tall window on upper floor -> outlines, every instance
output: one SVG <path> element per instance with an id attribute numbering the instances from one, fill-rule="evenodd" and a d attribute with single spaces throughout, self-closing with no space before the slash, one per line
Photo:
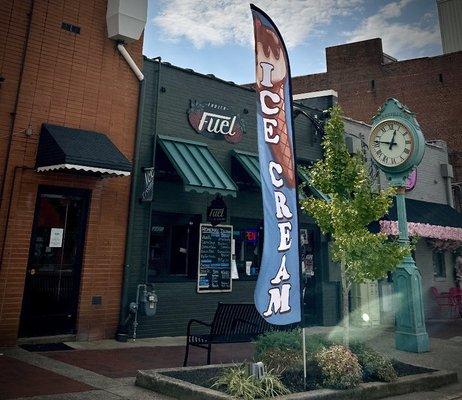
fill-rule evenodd
<path id="1" fill-rule="evenodd" d="M 433 251 L 433 259 L 434 277 L 437 278 L 445 278 L 446 276 L 445 254 L 444 252 L 440 251 Z"/>

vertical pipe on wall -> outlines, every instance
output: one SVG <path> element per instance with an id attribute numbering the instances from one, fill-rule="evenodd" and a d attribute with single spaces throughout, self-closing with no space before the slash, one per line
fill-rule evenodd
<path id="1" fill-rule="evenodd" d="M 154 115 L 154 131 L 152 140 L 153 144 L 152 155 L 152 163 L 151 165 L 154 170 L 154 176 L 153 181 L 155 181 L 155 172 L 156 174 L 155 165 L 156 154 L 158 131 L 158 114 L 160 93 L 161 71 L 162 67 L 161 56 L 151 59 L 158 61 L 158 67 L 157 84 L 156 101 Z M 144 283 L 148 282 L 149 265 L 150 257 L 151 234 L 152 214 L 152 200 L 149 203 L 149 219 L 148 224 L 149 228 L 148 232 L 145 269 L 144 274 Z"/>
<path id="2" fill-rule="evenodd" d="M 123 274 L 121 299 L 119 321 L 118 333 L 123 333 L 123 326 L 127 317 L 127 311 L 125 306 L 128 300 L 129 284 L 130 272 L 131 253 L 133 238 L 134 221 L 135 217 L 134 212 L 135 208 L 134 207 L 136 200 L 136 183 L 139 178 L 139 168 L 136 168 L 136 163 L 139 153 L 141 138 L 142 118 L 144 107 L 145 85 L 145 80 L 143 79 L 139 84 L 138 112 L 137 119 L 137 124 L 135 138 L 135 145 L 133 157 L 133 166 L 132 177 L 130 187 L 130 193 L 129 214 L 127 226 L 126 237 L 125 258 Z"/>

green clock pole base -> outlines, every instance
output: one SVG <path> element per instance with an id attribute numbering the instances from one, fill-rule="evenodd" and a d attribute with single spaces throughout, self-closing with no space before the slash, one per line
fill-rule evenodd
<path id="1" fill-rule="evenodd" d="M 403 351 L 418 353 L 423 353 L 429 351 L 429 340 L 427 332 L 423 333 L 417 334 L 402 332 L 395 332 L 395 343 L 396 349 Z"/>
<path id="2" fill-rule="evenodd" d="M 394 272 L 393 279 L 394 280 L 396 328 L 395 333 L 395 344 L 397 349 L 410 352 L 420 353 L 429 351 L 429 340 L 425 325 L 424 309 L 423 305 L 422 296 L 421 275 L 412 257 L 407 256 Z"/>

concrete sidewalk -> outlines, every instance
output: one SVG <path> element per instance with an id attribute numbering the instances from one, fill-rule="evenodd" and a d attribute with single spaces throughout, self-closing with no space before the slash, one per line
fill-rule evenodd
<path id="1" fill-rule="evenodd" d="M 91 342 L 71 342 L 67 344 L 76 349 L 67 351 L 30 352 L 17 347 L 0 349 L 0 400 L 13 399 L 48 400 L 79 400 L 96 399 L 119 400 L 123 399 L 144 400 L 168 400 L 169 398 L 138 387 L 134 386 L 134 377 L 138 369 L 147 369 L 182 366 L 185 338 L 170 338 L 140 339 L 135 342 L 121 343 L 111 340 Z M 404 362 L 431 368 L 457 371 L 462 382 L 462 321 L 437 321 L 428 323 L 428 330 L 431 337 L 431 352 L 423 354 L 407 353 L 395 350 L 393 331 L 385 328 L 352 329 L 351 336 L 364 340 L 381 352 Z M 216 345 L 212 352 L 212 363 L 249 361 L 253 354 L 253 345 L 249 343 L 242 344 Z M 423 392 L 391 398 L 388 400 L 451 400 L 462 399 L 462 383 L 427 392 Z M 205 365 L 205 352 L 200 349 L 192 349 L 190 365 Z M 308 328 L 308 333 L 338 334 L 338 329 L 325 327 Z"/>

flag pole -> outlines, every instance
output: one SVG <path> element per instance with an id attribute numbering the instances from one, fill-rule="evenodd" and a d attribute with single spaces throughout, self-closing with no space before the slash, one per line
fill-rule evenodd
<path id="1" fill-rule="evenodd" d="M 303 361 L 303 378 L 304 376 L 303 385 L 304 389 L 306 389 L 307 370 L 306 359 L 306 342 L 305 327 L 303 327 L 302 330 L 302 341 Z"/>

